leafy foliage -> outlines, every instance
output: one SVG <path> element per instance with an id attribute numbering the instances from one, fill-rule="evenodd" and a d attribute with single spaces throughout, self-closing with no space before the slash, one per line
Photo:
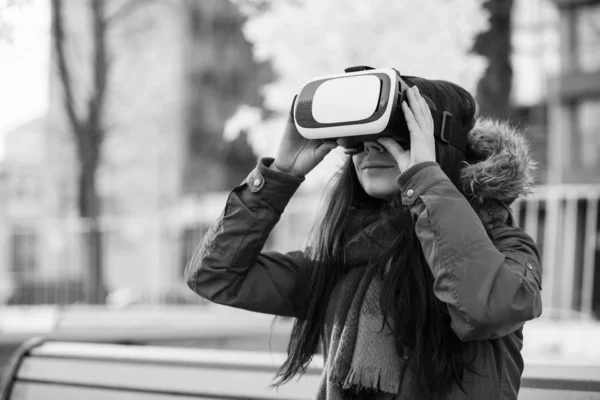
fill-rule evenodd
<path id="1" fill-rule="evenodd" d="M 484 58 L 470 53 L 475 35 L 486 28 L 486 13 L 481 7 L 482 0 L 432 0 L 391 2 L 386 0 L 320 0 L 286 1 L 237 0 L 250 18 L 244 28 L 245 35 L 254 45 L 254 56 L 259 61 L 270 60 L 278 80 L 264 87 L 266 106 L 272 113 L 263 117 L 262 123 L 254 124 L 249 134 L 252 143 L 259 154 L 273 154 L 288 110 L 294 95 L 307 79 L 317 76 L 342 72 L 347 66 L 368 65 L 375 67 L 396 67 L 402 74 L 450 80 L 473 91 L 485 65 Z"/>
<path id="2" fill-rule="evenodd" d="M 13 25 L 12 21 L 14 14 L 18 12 L 26 6 L 32 1 L 30 0 L 4 0 L 0 2 L 0 43 L 5 42 L 12 42 L 13 36 Z"/>

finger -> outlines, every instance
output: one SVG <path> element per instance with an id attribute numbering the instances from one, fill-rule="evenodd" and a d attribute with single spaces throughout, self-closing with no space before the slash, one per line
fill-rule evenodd
<path id="1" fill-rule="evenodd" d="M 325 156 L 338 146 L 338 144 L 334 141 L 324 141 L 323 143 L 318 146 L 315 150 L 314 154 L 316 161 L 320 162 L 321 161 L 325 158 Z"/>
<path id="2" fill-rule="evenodd" d="M 409 129 L 411 141 L 412 141 L 416 134 L 420 131 L 420 127 L 416 121 L 413 113 L 409 106 L 405 103 L 407 102 L 402 102 L 402 107 L 407 125 L 408 129 Z"/>
<path id="3" fill-rule="evenodd" d="M 335 148 L 339 145 L 338 144 L 337 140 L 323 140 L 321 145 L 333 146 L 333 148 Z"/>
<path id="4" fill-rule="evenodd" d="M 418 92 L 416 90 L 416 86 L 414 86 L 408 89 L 408 104 L 410 107 L 412 111 L 415 116 L 420 112 L 420 105 L 417 96 Z"/>
<path id="5" fill-rule="evenodd" d="M 429 136 L 433 135 L 433 118 L 431 114 L 431 110 L 429 106 L 422 95 L 421 95 L 417 86 L 414 86 L 415 92 L 415 96 L 419 104 L 420 104 L 419 113 L 415 114 L 415 118 L 421 130 L 425 135 Z"/>
<path id="6" fill-rule="evenodd" d="M 338 143 L 334 140 L 324 140 L 319 143 L 316 148 L 317 150 L 322 149 L 327 149 L 332 150 L 338 147 Z"/>
<path id="7" fill-rule="evenodd" d="M 377 140 L 396 160 L 400 157 L 406 152 L 399 143 L 392 139 L 388 137 L 382 137 L 377 139 Z"/>
<path id="8" fill-rule="evenodd" d="M 418 89 L 415 85 L 412 90 L 411 98 L 408 100 L 412 99 L 412 103 L 410 104 L 410 108 L 413 114 L 413 116 L 417 124 L 420 128 L 422 130 L 426 129 L 427 125 L 427 121 L 425 111 L 422 105 L 420 99 L 423 97 L 418 93 Z"/>
<path id="9" fill-rule="evenodd" d="M 420 93 L 418 86 L 414 85 L 413 88 L 413 92 L 416 101 L 419 105 L 418 110 L 415 114 L 415 118 L 420 127 L 423 128 L 427 126 L 428 112 L 430 112 L 430 109 L 422 95 Z"/>
<path id="10" fill-rule="evenodd" d="M 290 122 L 294 123 L 294 112 L 295 104 L 297 97 L 297 95 L 295 95 L 292 102 L 290 110 L 288 114 L 288 121 L 286 122 L 290 123 Z"/>
<path id="11" fill-rule="evenodd" d="M 423 96 L 420 95 L 420 102 L 422 106 L 422 112 L 424 120 L 426 124 L 427 130 L 426 128 L 425 133 L 429 134 L 433 134 L 433 118 L 431 112 L 431 110 L 428 105 Z"/>
<path id="12" fill-rule="evenodd" d="M 401 145 L 391 138 L 383 138 L 377 138 L 378 142 L 385 147 L 387 151 L 391 154 L 401 171 L 405 171 L 409 166 L 411 159 L 411 150 L 407 150 L 403 149 Z"/>
<path id="13" fill-rule="evenodd" d="M 421 107 L 421 110 L 426 114 L 429 109 L 429 106 L 426 101 L 423 95 L 421 95 L 417 87 L 416 93 L 417 91 L 417 98 Z"/>

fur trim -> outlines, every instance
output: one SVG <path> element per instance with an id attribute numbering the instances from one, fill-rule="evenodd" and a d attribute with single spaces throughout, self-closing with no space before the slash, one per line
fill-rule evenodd
<path id="1" fill-rule="evenodd" d="M 532 159 L 528 143 L 521 132 L 507 123 L 485 118 L 480 118 L 468 135 L 467 159 L 469 164 L 462 170 L 460 180 L 461 188 L 464 194 L 473 205 L 482 205 L 493 199 L 509 205 L 519 197 L 530 194 L 534 180 L 533 174 L 536 164 Z"/>

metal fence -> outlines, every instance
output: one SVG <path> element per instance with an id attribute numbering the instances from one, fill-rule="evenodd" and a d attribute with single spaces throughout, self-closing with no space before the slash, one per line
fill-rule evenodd
<path id="1" fill-rule="evenodd" d="M 599 208 L 600 186 L 547 186 L 539 188 L 535 196 L 517 202 L 512 206 L 518 223 L 537 243 L 541 251 L 543 274 L 543 302 L 546 313 L 578 313 L 585 316 L 594 314 L 600 318 L 600 219 Z"/>
<path id="2" fill-rule="evenodd" d="M 199 203 L 184 213 L 146 217 L 105 219 L 101 222 L 105 270 L 105 282 L 110 291 L 109 305 L 116 307 L 127 307 L 139 304 L 196 304 L 202 301 L 183 284 L 183 271 L 187 261 L 200 243 L 205 232 L 221 211 L 227 194 L 212 196 L 210 202 Z M 543 277 L 543 299 L 546 314 L 576 313 L 588 316 L 595 314 L 600 318 L 600 241 L 599 186 L 539 187 L 535 196 L 515 202 L 513 209 L 518 225 L 523 227 L 538 243 L 542 255 Z M 93 243 L 88 240 L 90 227 L 78 220 L 60 221 L 44 220 L 5 224 L 0 247 L 0 301 L 11 304 L 61 304 L 88 303 L 89 284 L 86 258 Z M 303 247 L 310 230 L 320 198 L 301 196 L 293 199 L 267 242 L 266 249 L 287 251 Z"/>
<path id="3" fill-rule="evenodd" d="M 205 233 L 222 210 L 227 194 L 215 194 L 184 209 L 158 215 L 112 218 L 103 218 L 98 225 L 101 235 L 105 285 L 109 293 L 108 306 L 125 307 L 139 305 L 156 305 L 200 304 L 204 301 L 188 289 L 183 280 L 184 268 L 194 251 L 200 244 Z M 90 255 L 97 250 L 90 234 L 92 226 L 82 219 L 9 220 L 0 221 L 0 305 L 79 304 L 91 303 L 90 293 L 89 264 Z M 302 247 L 309 231 L 312 215 L 307 216 L 305 206 L 316 199 L 294 198 L 266 245 L 266 249 L 291 250 Z"/>

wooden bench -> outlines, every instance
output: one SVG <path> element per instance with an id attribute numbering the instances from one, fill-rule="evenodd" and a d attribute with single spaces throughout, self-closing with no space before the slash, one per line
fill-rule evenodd
<path id="1" fill-rule="evenodd" d="M 128 345 L 67 342 L 47 342 L 38 339 L 27 342 L 15 354 L 0 396 L 0 400 L 77 399 L 102 400 L 231 399 L 311 399 L 316 389 L 321 371 L 322 359 L 316 358 L 302 379 L 293 381 L 276 391 L 269 387 L 278 368 L 284 360 L 284 355 L 280 353 L 249 352 Z M 519 400 L 600 399 L 600 363 L 596 365 L 581 366 L 528 364 L 524 372 Z"/>

